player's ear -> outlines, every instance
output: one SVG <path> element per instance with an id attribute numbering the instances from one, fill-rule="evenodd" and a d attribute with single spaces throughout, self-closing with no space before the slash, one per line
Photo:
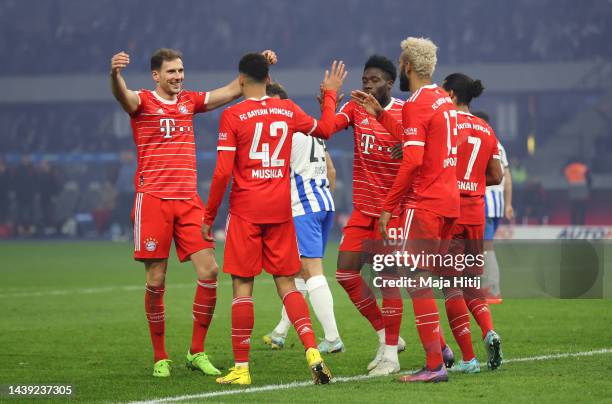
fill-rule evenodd
<path id="1" fill-rule="evenodd" d="M 240 72 L 238 78 L 239 84 L 241 88 L 244 87 L 245 83 L 245 78 L 243 74 L 241 73 Z"/>
<path id="2" fill-rule="evenodd" d="M 271 84 L 272 81 L 270 76 L 269 75 L 267 76 L 265 81 L 266 85 Z"/>
<path id="3" fill-rule="evenodd" d="M 152 73 L 152 79 L 157 83 L 159 83 L 159 71 L 155 70 L 152 70 L 151 75 Z"/>

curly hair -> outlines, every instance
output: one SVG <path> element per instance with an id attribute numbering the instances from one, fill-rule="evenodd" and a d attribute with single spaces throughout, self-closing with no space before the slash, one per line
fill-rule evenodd
<path id="1" fill-rule="evenodd" d="M 421 37 L 409 37 L 401 42 L 402 53 L 400 57 L 403 62 L 408 62 L 412 67 L 418 76 L 423 77 L 432 77 L 434 72 L 437 61 L 437 47 L 430 39 Z"/>

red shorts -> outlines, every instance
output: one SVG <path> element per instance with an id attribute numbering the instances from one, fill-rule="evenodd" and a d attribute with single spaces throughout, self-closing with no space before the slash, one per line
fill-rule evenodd
<path id="1" fill-rule="evenodd" d="M 450 244 L 449 253 L 457 257 L 462 256 L 461 261 L 455 259 L 456 262 L 454 267 L 449 267 L 441 268 L 439 272 L 440 276 L 479 276 L 483 274 L 484 253 L 484 247 L 483 243 L 484 235 L 484 224 L 473 225 L 471 224 L 456 224 L 453 229 L 452 240 Z"/>
<path id="2" fill-rule="evenodd" d="M 407 209 L 400 215 L 400 223 L 402 227 L 401 233 L 403 237 L 402 251 L 406 251 L 410 254 L 446 254 L 448 250 L 453 228 L 457 218 L 452 218 L 441 216 L 431 211 L 415 208 L 417 209 Z M 434 270 L 434 265 L 423 265 L 418 268 L 423 269 Z"/>
<path id="3" fill-rule="evenodd" d="M 264 268 L 270 275 L 285 276 L 294 276 L 300 271 L 300 262 L 296 235 L 293 220 L 281 223 L 267 224 L 259 224 L 251 223 L 235 215 L 230 214 L 227 219 L 223 271 L 230 274 L 241 277 L 253 277 L 259 275 Z"/>
<path id="4" fill-rule="evenodd" d="M 343 233 L 339 248 L 339 251 L 346 251 L 359 252 L 363 251 L 363 242 L 369 240 L 382 240 L 378 228 L 378 217 L 368 216 L 358 210 L 353 210 L 352 214 L 343 230 Z M 402 238 L 401 233 L 401 228 L 399 225 L 399 217 L 393 217 L 389 222 L 387 229 L 390 239 Z"/>
<path id="5" fill-rule="evenodd" d="M 214 248 L 214 243 L 207 241 L 202 237 L 201 230 L 202 223 L 205 212 L 205 207 L 198 195 L 186 200 L 162 199 L 143 193 L 137 193 L 132 214 L 132 221 L 134 225 L 134 256 L 135 260 L 164 259 L 168 258 L 172 241 L 174 239 L 177 255 L 181 262 L 189 260 L 192 253 L 208 248 Z"/>

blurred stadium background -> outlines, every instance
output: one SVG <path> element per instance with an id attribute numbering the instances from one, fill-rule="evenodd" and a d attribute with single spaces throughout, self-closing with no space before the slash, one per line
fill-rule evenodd
<path id="1" fill-rule="evenodd" d="M 310 1 L 306 2 L 229 0 L 198 2 L 186 1 L 102 0 L 90 3 L 71 0 L 28 1 L 4 0 L 0 2 L 0 53 L 4 54 L 0 76 L 0 229 L 1 239 L 62 238 L 126 240 L 130 235 L 130 213 L 132 205 L 132 178 L 135 166 L 129 119 L 112 98 L 108 83 L 110 57 L 121 49 L 132 55 L 125 76 L 131 89 L 153 88 L 148 65 L 151 52 L 162 46 L 183 50 L 187 89 L 213 89 L 235 76 L 240 55 L 251 50 L 275 49 L 280 59 L 272 74 L 309 113 L 319 114 L 315 97 L 323 70 L 334 57 L 346 61 L 350 74 L 344 90 L 359 88 L 363 62 L 374 52 L 397 59 L 400 40 L 410 35 L 431 37 L 439 46 L 438 81 L 450 72 L 461 71 L 484 81 L 486 93 L 472 105 L 474 110 L 486 110 L 510 158 L 514 181 L 516 220 L 519 224 L 569 225 L 570 219 L 567 186 L 562 170 L 569 161 L 580 159 L 588 166 L 593 177 L 585 224 L 599 226 L 612 225 L 612 158 L 612 46 L 612 1 L 524 0 L 505 2 L 440 0 L 435 2 L 375 1 Z M 328 143 L 338 171 L 337 220 L 341 223 L 351 208 L 352 133 L 339 133 Z M 216 131 L 220 110 L 197 117 L 200 192 L 205 199 L 215 161 Z"/>

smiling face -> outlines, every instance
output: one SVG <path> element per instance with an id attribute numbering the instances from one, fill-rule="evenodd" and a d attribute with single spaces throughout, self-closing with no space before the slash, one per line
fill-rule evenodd
<path id="1" fill-rule="evenodd" d="M 171 60 L 164 60 L 159 70 L 153 70 L 152 73 L 153 79 L 157 84 L 158 87 L 162 92 L 171 97 L 176 95 L 181 91 L 184 79 L 184 69 L 182 60 L 179 58 Z"/>

